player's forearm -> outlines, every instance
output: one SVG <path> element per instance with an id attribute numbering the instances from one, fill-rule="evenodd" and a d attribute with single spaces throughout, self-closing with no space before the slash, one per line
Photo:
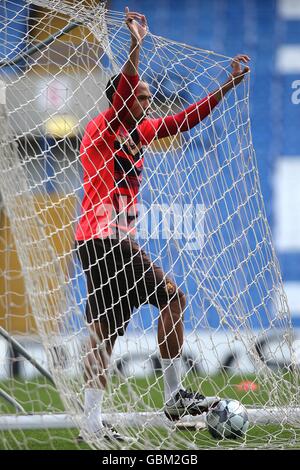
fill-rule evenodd
<path id="1" fill-rule="evenodd" d="M 117 131 L 119 127 L 124 120 L 127 114 L 132 106 L 135 99 L 135 91 L 139 80 L 138 75 L 128 75 L 123 72 L 120 79 L 117 89 L 113 99 L 113 105 L 106 111 L 105 118 L 108 124 L 108 128 L 112 133 Z"/>
<path id="2" fill-rule="evenodd" d="M 133 103 L 135 98 L 135 90 L 138 84 L 139 79 L 138 74 L 139 56 L 140 46 L 138 41 L 132 38 L 128 59 L 123 68 L 120 80 L 116 92 L 114 96 L 112 105 L 106 113 L 105 118 L 110 132 L 115 133 L 125 118 Z"/>
<path id="3" fill-rule="evenodd" d="M 130 76 L 137 75 L 138 73 L 139 62 L 140 50 L 141 45 L 138 41 L 132 40 L 131 43 L 130 48 L 129 55 L 128 59 L 123 68 L 123 73 Z"/>
<path id="4" fill-rule="evenodd" d="M 212 97 L 213 95 L 215 99 L 218 103 L 219 102 L 223 99 L 227 92 L 231 90 L 236 84 L 236 83 L 233 77 L 231 75 L 226 82 L 218 89 L 211 93 Z"/>
<path id="5" fill-rule="evenodd" d="M 201 121 L 210 114 L 213 109 L 218 103 L 212 95 L 210 95 L 198 102 L 191 105 L 187 108 L 181 112 L 175 115 L 168 116 L 163 119 L 158 131 L 158 138 L 163 138 L 167 136 L 174 135 L 179 132 L 184 132 L 196 126 Z"/>

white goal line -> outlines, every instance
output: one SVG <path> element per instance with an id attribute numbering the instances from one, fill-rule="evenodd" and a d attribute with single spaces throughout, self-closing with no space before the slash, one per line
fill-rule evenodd
<path id="1" fill-rule="evenodd" d="M 4 415 L 0 416 L 0 430 L 29 429 L 74 428 L 78 427 L 76 423 L 80 422 L 79 418 L 74 418 L 69 415 L 61 413 L 55 414 L 39 414 L 17 415 Z M 128 427 L 132 426 L 163 427 L 169 427 L 173 425 L 165 416 L 163 412 L 138 412 L 136 413 L 117 413 L 103 414 L 103 421 L 113 426 L 124 426 Z M 273 408 L 247 408 L 250 423 L 255 425 L 278 424 L 276 425 L 291 424 L 300 424 L 300 407 L 292 407 L 281 408 L 275 407 Z M 202 425 L 205 421 L 205 414 L 200 416 L 191 416 L 185 417 L 175 424 Z"/>

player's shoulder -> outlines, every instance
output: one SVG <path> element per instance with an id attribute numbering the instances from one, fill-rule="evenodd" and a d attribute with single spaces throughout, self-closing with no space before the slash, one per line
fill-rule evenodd
<path id="1" fill-rule="evenodd" d="M 157 124 L 161 123 L 162 118 L 160 117 L 156 118 L 146 118 L 139 124 L 138 128 L 152 128 L 157 126 Z"/>
<path id="2" fill-rule="evenodd" d="M 157 132 L 161 125 L 161 118 L 146 118 L 139 124 L 138 129 L 140 135 L 143 140 L 147 143 L 151 143 L 152 141 L 155 137 Z"/>
<path id="3" fill-rule="evenodd" d="M 89 121 L 88 125 L 93 125 L 95 124 L 99 126 L 99 124 L 103 123 L 103 126 L 106 122 L 106 118 L 108 113 L 110 109 L 111 108 L 108 108 L 103 111 L 102 111 L 95 116 Z"/>
<path id="4" fill-rule="evenodd" d="M 106 131 L 108 127 L 107 122 L 106 116 L 109 109 L 107 109 L 102 112 L 101 112 L 96 116 L 91 119 L 88 123 L 85 129 L 85 136 L 92 137 L 94 137 L 96 133 L 98 137 Z"/>
<path id="5" fill-rule="evenodd" d="M 151 123 L 152 119 L 148 118 L 144 118 L 142 122 L 139 123 L 137 127 L 138 131 L 143 133 L 143 132 L 151 127 Z"/>

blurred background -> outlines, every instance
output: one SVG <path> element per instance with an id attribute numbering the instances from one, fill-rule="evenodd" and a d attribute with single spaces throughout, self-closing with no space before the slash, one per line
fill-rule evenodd
<path id="1" fill-rule="evenodd" d="M 254 147 L 256 151 L 262 190 L 268 219 L 272 232 L 292 315 L 292 322 L 295 327 L 300 327 L 300 0 L 180 0 L 162 0 L 155 2 L 149 0 L 107 1 L 107 8 L 123 12 L 126 6 L 147 16 L 151 32 L 180 42 L 233 57 L 240 52 L 251 56 L 251 78 L 250 107 Z M 11 108 L 20 106 L 20 100 L 30 103 L 32 96 L 38 97 L 37 108 L 32 108 L 28 123 L 28 113 L 19 113 L 14 122 L 16 132 L 21 136 L 28 128 L 32 129 L 43 114 L 58 108 L 62 109 L 62 122 L 47 122 L 45 135 L 41 135 L 33 141 L 20 146 L 22 153 L 33 156 L 41 149 L 47 154 L 46 169 L 30 158 L 26 169 L 32 188 L 40 180 L 42 170 L 47 173 L 46 192 L 52 194 L 54 186 L 59 187 L 66 195 L 81 184 L 72 168 L 63 172 L 58 171 L 66 166 L 65 159 L 70 149 L 79 151 L 79 137 L 86 122 L 82 119 L 82 100 L 76 93 L 76 86 L 70 75 L 48 90 L 47 97 L 39 92 L 47 80 L 47 69 L 43 67 L 34 88 L 27 88 L 23 79 L 22 88 L 14 87 L 14 96 L 8 96 Z M 0 319 L 9 331 L 28 331 L 34 328 L 25 296 L 22 276 L 15 252 L 6 248 L 12 241 L 6 214 L 1 210 L 0 223 L 0 251 L 5 255 L 1 257 L 0 287 L 2 311 Z M 1 29 L 0 36 L 0 58 L 6 57 L 13 58 L 25 48 L 29 29 L 31 37 L 41 40 L 52 30 L 60 27 L 60 19 L 54 20 L 47 30 L 42 31 L 33 27 L 39 16 L 38 11 L 31 12 L 30 6 L 23 0 L 0 0 L 0 18 L 10 22 L 10 27 Z M 61 205 L 59 197 L 54 211 L 48 210 L 44 215 L 46 226 L 58 228 L 64 226 L 65 239 L 55 235 L 53 242 L 59 255 L 69 250 L 72 240 L 72 227 L 68 225 L 68 214 L 73 213 L 76 202 L 70 198 L 64 198 Z M 86 109 L 92 109 L 95 92 L 95 79 L 89 83 L 87 78 L 86 87 L 89 91 L 85 98 Z M 49 50 L 49 54 L 56 54 L 55 61 L 63 65 L 63 49 Z M 74 100 L 68 104 L 71 115 L 64 115 L 62 107 L 70 94 Z M 55 138 L 64 136 L 68 134 L 68 138 L 51 150 Z M 78 134 L 69 132 L 77 123 L 74 116 L 79 120 Z M 11 80 L 22 64 L 10 69 Z M 92 51 L 86 50 L 86 62 L 91 58 Z M 104 99 L 98 105 L 104 109 L 107 103 Z M 96 4 L 87 0 L 85 5 Z M 2 275 L 10 271 L 12 276 Z M 104 80 L 100 73 L 99 82 Z M 41 7 L 39 15 L 44 15 Z M 44 204 L 40 198 L 39 205 Z M 76 42 L 76 36 L 71 39 Z"/>
<path id="2" fill-rule="evenodd" d="M 150 0 L 130 1 L 130 8 L 135 11 L 141 11 L 147 15 L 151 31 L 155 34 L 232 57 L 239 53 L 247 53 L 251 58 L 251 78 L 250 107 L 254 147 L 256 152 L 262 189 L 268 218 L 272 231 L 293 318 L 293 326 L 300 326 L 300 136 L 300 0 L 183 0 L 179 1 L 164 0 L 154 3 Z M 111 9 L 123 10 L 126 2 L 122 1 L 111 1 Z"/>

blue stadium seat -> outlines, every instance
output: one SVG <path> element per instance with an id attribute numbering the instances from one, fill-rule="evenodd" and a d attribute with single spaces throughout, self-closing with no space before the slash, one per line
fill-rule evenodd
<path id="1" fill-rule="evenodd" d="M 24 0 L 9 0 L 0 3 L 0 18 L 6 18 L 9 23 L 9 27 L 4 24 L 0 25 L 0 62 L 5 58 L 4 60 L 13 59 L 19 55 L 26 47 L 26 36 L 27 34 L 29 7 L 28 3 Z M 16 66 L 5 67 L 5 73 L 9 72 L 16 71 L 26 63 L 22 61 Z"/>

